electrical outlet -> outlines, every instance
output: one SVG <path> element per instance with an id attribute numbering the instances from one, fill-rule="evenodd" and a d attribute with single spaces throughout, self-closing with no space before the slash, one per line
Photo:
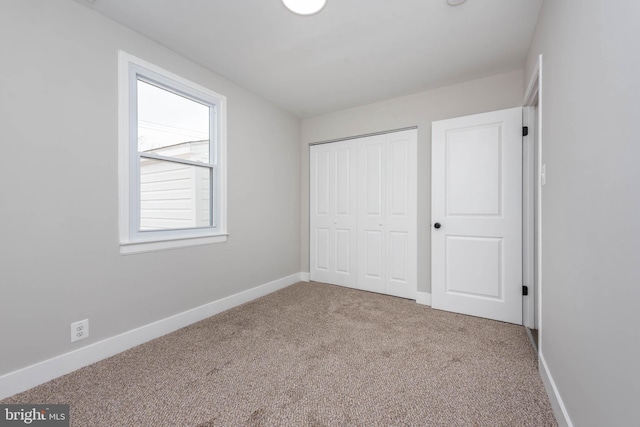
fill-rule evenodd
<path id="1" fill-rule="evenodd" d="M 71 342 L 74 342 L 83 339 L 87 338 L 89 335 L 89 320 L 85 319 L 80 321 L 71 323 Z"/>

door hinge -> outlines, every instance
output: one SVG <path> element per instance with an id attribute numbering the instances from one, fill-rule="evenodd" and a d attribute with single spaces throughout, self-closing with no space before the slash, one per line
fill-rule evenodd
<path id="1" fill-rule="evenodd" d="M 528 126 L 523 126 L 522 131 L 522 136 L 527 136 L 529 132 Z"/>
<path id="2" fill-rule="evenodd" d="M 528 286 L 522 286 L 522 294 L 523 296 L 527 296 L 528 294 Z"/>

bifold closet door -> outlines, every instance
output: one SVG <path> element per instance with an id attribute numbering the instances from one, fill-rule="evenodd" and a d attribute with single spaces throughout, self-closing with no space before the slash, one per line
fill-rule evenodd
<path id="1" fill-rule="evenodd" d="M 351 140 L 333 143 L 310 146 L 310 276 L 311 280 L 351 287 L 357 287 L 356 267 L 357 263 L 357 177 L 356 173 L 357 163 L 357 145 Z"/>
<path id="2" fill-rule="evenodd" d="M 417 290 L 417 130 L 408 130 L 358 139 L 358 289 L 415 299 Z"/>

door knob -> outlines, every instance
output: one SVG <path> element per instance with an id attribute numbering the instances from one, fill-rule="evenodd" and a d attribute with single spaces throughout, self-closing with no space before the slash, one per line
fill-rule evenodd
<path id="1" fill-rule="evenodd" d="M 435 223 L 434 226 L 434 228 L 438 229 L 441 228 L 441 224 L 439 223 Z"/>

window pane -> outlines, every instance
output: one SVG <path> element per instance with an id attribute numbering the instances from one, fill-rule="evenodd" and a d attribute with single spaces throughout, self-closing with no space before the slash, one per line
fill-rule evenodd
<path id="1" fill-rule="evenodd" d="M 212 171 L 209 167 L 201 167 L 167 161 L 163 161 L 152 159 L 140 158 L 140 231 L 175 229 L 180 229 L 212 226 L 213 222 L 211 205 Z"/>
<path id="2" fill-rule="evenodd" d="M 210 163 L 209 152 L 210 107 L 148 83 L 138 80 L 137 84 L 138 106 L 138 151 L 142 153 L 147 152 L 177 158 Z"/>

